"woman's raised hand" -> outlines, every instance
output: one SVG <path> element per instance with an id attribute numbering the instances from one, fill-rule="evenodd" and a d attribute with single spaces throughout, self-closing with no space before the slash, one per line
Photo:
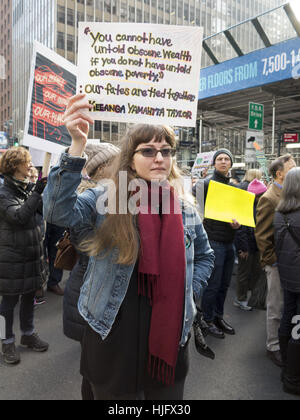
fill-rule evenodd
<path id="1" fill-rule="evenodd" d="M 72 156 L 81 156 L 85 149 L 87 141 L 89 129 L 89 124 L 93 124 L 94 122 L 93 118 L 89 114 L 89 110 L 92 109 L 92 105 L 90 105 L 87 99 L 85 94 L 79 94 L 70 98 L 64 115 L 63 120 L 72 138 L 72 143 L 68 153 Z"/>

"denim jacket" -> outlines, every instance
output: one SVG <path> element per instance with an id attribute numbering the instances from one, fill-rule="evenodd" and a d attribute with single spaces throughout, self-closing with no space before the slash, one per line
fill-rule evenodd
<path id="1" fill-rule="evenodd" d="M 60 164 L 51 170 L 43 197 L 44 205 L 44 216 L 48 222 L 71 229 L 76 232 L 91 232 L 103 222 L 105 215 L 97 213 L 97 199 L 104 194 L 105 188 L 101 186 L 86 191 L 78 196 L 76 190 L 81 181 L 81 172 L 85 163 L 85 158 L 73 157 L 65 153 L 61 157 Z M 82 316 L 96 332 L 100 334 L 103 340 L 109 335 L 121 305 L 125 297 L 135 265 L 120 265 L 115 262 L 119 251 L 115 249 L 105 257 L 90 257 L 89 263 L 85 276 L 78 304 L 79 311 Z M 209 244 L 207 236 L 199 216 L 194 208 L 189 207 L 189 211 L 185 210 L 182 211 L 186 248 L 186 268 L 184 320 L 180 345 L 183 346 L 187 342 L 196 312 L 194 300 L 199 298 L 206 286 L 214 265 L 214 254 Z"/>

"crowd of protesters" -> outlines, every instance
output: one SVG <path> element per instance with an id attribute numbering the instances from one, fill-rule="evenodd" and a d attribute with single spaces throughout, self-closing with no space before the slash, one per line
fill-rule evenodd
<path id="1" fill-rule="evenodd" d="M 271 183 L 263 182 L 260 170 L 249 170 L 240 184 L 230 178 L 234 157 L 228 149 L 216 150 L 212 163 L 214 171 L 211 177 L 206 174 L 193 187 L 193 195 L 198 199 L 202 190 L 205 202 L 211 180 L 255 194 L 254 214 L 256 228 L 241 226 L 238 219 L 228 223 L 206 218 L 201 222 L 196 200 L 183 189 L 183 179 L 174 158 L 176 142 L 174 132 L 167 126 L 136 125 L 128 130 L 119 148 L 107 143 L 87 144 L 89 125 L 93 122 L 86 111 L 91 107 L 82 94 L 70 99 L 64 118 L 73 143 L 61 156 L 60 163 L 51 170 L 48 178 L 42 178 L 32 164 L 29 152 L 24 147 L 15 147 L 6 151 L 0 161 L 0 291 L 1 298 L 0 315 L 5 319 L 6 337 L 2 342 L 2 357 L 6 364 L 19 364 L 20 356 L 15 341 L 14 312 L 19 300 L 21 344 L 36 352 L 47 352 L 49 345 L 40 338 L 34 326 L 34 306 L 45 302 L 44 289 L 63 297 L 63 327 L 65 335 L 81 343 L 82 396 L 84 400 L 118 400 L 139 399 L 182 400 L 188 371 L 191 330 L 198 352 L 212 359 L 216 356 L 204 340 L 207 335 L 224 340 L 227 334 L 234 336 L 239 333 L 225 319 L 226 299 L 237 261 L 236 296 L 232 304 L 240 310 L 249 312 L 255 309 L 266 310 L 266 355 L 280 369 L 284 392 L 300 395 L 300 341 L 293 333 L 295 315 L 300 315 L 300 171 L 291 155 L 282 156 L 270 164 Z M 55 266 L 56 244 L 67 230 L 78 259 L 70 273 L 64 291 L 61 285 L 63 271 Z M 115 212 L 99 212 L 99 203 L 106 203 L 111 198 L 110 181 L 114 182 Z M 122 197 L 128 209 L 136 195 L 138 195 L 139 214 L 122 212 Z M 126 172 L 127 192 L 120 189 L 120 176 Z M 164 196 L 169 196 L 169 211 L 164 211 Z"/>

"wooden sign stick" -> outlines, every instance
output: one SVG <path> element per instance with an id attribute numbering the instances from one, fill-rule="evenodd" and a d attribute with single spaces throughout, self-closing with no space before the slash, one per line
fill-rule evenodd
<path id="1" fill-rule="evenodd" d="M 50 169 L 50 166 L 52 154 L 48 152 L 46 152 L 45 155 L 44 162 L 42 170 L 42 177 L 47 177 L 49 173 Z"/>

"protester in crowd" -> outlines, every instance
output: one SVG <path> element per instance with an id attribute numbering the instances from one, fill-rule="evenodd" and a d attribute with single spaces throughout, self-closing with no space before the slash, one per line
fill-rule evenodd
<path id="1" fill-rule="evenodd" d="M 38 226 L 40 227 L 41 231 L 42 239 L 43 243 L 44 243 L 46 231 L 46 224 L 43 218 L 42 209 L 42 205 L 41 208 L 37 211 L 36 215 Z M 38 290 L 37 290 L 35 294 L 34 305 L 37 306 L 44 304 L 46 301 L 44 294 L 44 289 L 42 288 Z M 38 180 L 39 174 L 39 173 L 38 169 L 32 166 L 30 170 L 29 178 L 28 178 L 32 185 L 35 185 Z M 46 269 L 46 273 L 48 276 L 48 271 L 47 264 L 45 264 Z M 44 259 L 46 262 L 46 255 L 44 251 Z M 44 246 L 43 249 L 45 251 Z"/>
<path id="2" fill-rule="evenodd" d="M 0 184 L 1 186 L 4 182 L 4 177 L 2 173 L 0 171 Z M 1 166 L 1 162 L 2 156 L 0 156 L 0 168 Z"/>
<path id="3" fill-rule="evenodd" d="M 28 151 L 21 147 L 13 147 L 5 152 L 1 160 L 0 170 L 4 177 L 4 184 L 0 188 L 0 293 L 2 300 L 0 307 L 0 315 L 5 318 L 6 338 L 2 342 L 3 361 L 8 364 L 16 364 L 20 362 L 20 357 L 15 345 L 15 336 L 13 332 L 14 309 L 20 299 L 20 325 L 22 334 L 21 345 L 28 347 L 34 351 L 41 352 L 48 350 L 48 344 L 42 341 L 34 331 L 34 301 L 35 291 L 42 286 L 44 279 L 44 265 L 41 233 L 36 216 L 37 211 L 41 203 L 41 196 L 46 184 L 46 179 L 39 180 L 32 191 L 32 185 L 28 180 L 32 166 L 31 157 Z"/>
<path id="4" fill-rule="evenodd" d="M 240 228 L 239 224 L 235 219 L 231 224 L 209 219 L 204 219 L 204 227 L 207 233 L 211 247 L 214 251 L 216 259 L 214 269 L 203 296 L 202 305 L 203 317 L 208 327 L 207 333 L 217 338 L 225 339 L 225 334 L 235 335 L 235 329 L 224 320 L 224 306 L 232 275 L 235 258 L 235 253 L 233 243 L 236 230 Z M 227 185 L 231 184 L 229 174 L 233 164 L 233 157 L 230 151 L 226 149 L 220 149 L 215 154 L 213 158 L 213 165 L 215 169 L 213 176 L 204 180 L 204 199 L 206 200 L 209 184 L 211 180 Z M 199 182 L 196 186 L 196 192 L 197 200 L 201 199 L 200 189 L 203 185 Z"/>
<path id="5" fill-rule="evenodd" d="M 292 156 L 288 154 L 279 158 L 272 163 L 269 170 L 273 179 L 273 183 L 266 193 L 260 199 L 257 208 L 257 220 L 255 234 L 258 247 L 260 251 L 262 267 L 264 268 L 267 276 L 268 287 L 267 300 L 267 355 L 273 363 L 280 367 L 282 366 L 282 361 L 279 344 L 278 331 L 282 316 L 283 300 L 283 294 L 280 281 L 275 250 L 274 235 L 274 226 L 273 224 L 275 211 L 281 198 L 282 186 L 287 173 L 296 166 L 295 162 Z"/>
<path id="6" fill-rule="evenodd" d="M 29 177 L 29 181 L 34 184 L 37 182 L 39 175 L 38 169 L 34 167 L 32 167 L 30 171 Z"/>
<path id="7" fill-rule="evenodd" d="M 46 233 L 44 242 L 45 252 L 47 256 L 48 266 L 48 273 L 49 271 L 47 286 L 47 290 L 52 293 L 59 296 L 63 296 L 64 292 L 60 285 L 63 275 L 63 270 L 56 268 L 54 264 L 57 252 L 57 248 L 56 245 L 63 236 L 65 230 L 64 227 L 56 226 L 55 224 L 47 222 L 46 229 Z"/>
<path id="8" fill-rule="evenodd" d="M 284 293 L 284 304 L 283 315 L 280 326 L 279 333 L 280 348 L 284 367 L 282 376 L 283 382 L 283 388 L 285 392 L 300 395 L 300 338 L 293 336 L 292 330 L 295 326 L 293 320 L 295 316 L 300 316 L 300 278 L 299 274 L 300 270 L 300 168 L 293 168 L 286 176 L 283 187 L 281 200 L 277 208 L 274 221 L 275 233 L 275 245 L 278 264 L 278 269 Z"/>
<path id="9" fill-rule="evenodd" d="M 238 185 L 240 189 L 247 191 L 249 184 L 255 179 L 260 181 L 262 178 L 262 174 L 261 170 L 257 169 L 249 169 L 248 171 L 247 169 L 245 176 L 240 184 Z"/>
<path id="10" fill-rule="evenodd" d="M 207 177 L 208 173 L 208 167 L 206 167 L 202 169 L 201 172 L 201 178 L 204 179 Z"/>
<path id="11" fill-rule="evenodd" d="M 238 269 L 236 283 L 236 298 L 233 305 L 245 311 L 251 311 L 254 305 L 258 305 L 265 306 L 265 297 L 261 303 L 261 290 L 266 291 L 265 278 L 260 261 L 260 256 L 255 237 L 255 229 L 247 226 L 242 226 L 237 232 L 235 239 L 235 245 L 238 255 Z M 262 181 L 255 179 L 248 185 L 248 191 L 256 195 L 254 206 L 254 214 L 256 220 L 256 208 L 260 197 L 268 190 Z M 248 303 L 248 291 L 251 291 L 251 299 Z"/>
<path id="12" fill-rule="evenodd" d="M 234 176 L 230 178 L 230 184 L 237 186 L 238 186 L 240 182 L 238 177 Z"/>
<path id="13" fill-rule="evenodd" d="M 86 323 L 78 311 L 78 301 L 84 277 L 90 257 L 78 250 L 78 260 L 67 281 L 64 292 L 63 323 L 64 334 L 69 338 L 82 343 Z M 120 152 L 120 148 L 108 143 L 99 143 L 98 145 L 90 144 L 86 146 L 85 152 L 88 158 L 84 171 L 84 175 L 82 181 L 77 190 L 78 195 L 82 193 L 88 189 L 97 187 L 97 183 L 103 180 L 111 177 L 112 165 L 114 159 Z M 83 400 L 93 400 L 93 395 L 88 381 L 83 380 L 82 385 L 82 394 Z M 72 243 L 76 246 L 81 241 L 71 230 L 70 234 Z"/>
<path id="14" fill-rule="evenodd" d="M 201 176 L 200 174 L 193 174 L 192 172 L 191 178 L 192 188 L 195 186 Z"/>
<path id="15" fill-rule="evenodd" d="M 213 350 L 208 346 L 206 339 L 207 332 L 208 326 L 206 322 L 204 321 L 203 317 L 203 313 L 201 309 L 201 299 L 199 302 L 199 306 L 195 306 L 197 307 L 197 314 L 194 321 L 193 325 L 195 344 L 196 350 L 197 350 L 199 354 L 203 355 L 203 356 L 213 360 L 215 359 L 215 354 Z"/>
<path id="16" fill-rule="evenodd" d="M 81 180 L 81 171 L 85 163 L 83 155 L 90 123 L 94 122 L 87 111 L 90 106 L 83 94 L 70 99 L 64 119 L 73 141 L 68 152 L 62 155 L 60 166 L 52 169 L 44 198 L 44 208 L 47 219 L 57 224 L 81 231 L 90 228 L 91 232 L 82 244 L 82 249 L 89 253 L 90 259 L 79 301 L 79 311 L 88 324 L 84 335 L 81 365 L 81 373 L 90 382 L 95 399 L 135 399 L 143 391 L 145 399 L 179 400 L 183 398 L 184 385 L 188 367 L 188 340 L 195 313 L 193 294 L 198 297 L 205 286 L 212 270 L 214 257 L 205 232 L 195 209 L 186 204 L 180 215 L 177 194 L 180 190 L 181 179 L 173 157 L 176 143 L 174 131 L 165 126 L 138 125 L 131 128 L 123 140 L 121 154 L 117 162 L 114 176 L 107 195 L 104 187 L 86 191 L 78 196 L 75 192 Z M 103 205 L 116 198 L 116 210 L 103 215 Z M 134 214 L 133 198 L 138 191 L 141 212 Z M 161 197 L 154 207 L 150 196 L 158 190 L 159 180 Z M 166 213 L 161 206 L 168 194 L 170 209 Z M 126 184 L 123 188 L 119 185 L 126 177 Z"/>

